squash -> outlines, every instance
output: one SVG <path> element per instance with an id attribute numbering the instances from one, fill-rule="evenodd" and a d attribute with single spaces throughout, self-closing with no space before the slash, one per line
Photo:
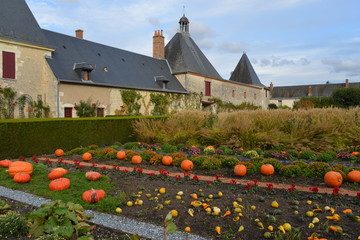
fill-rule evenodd
<path id="1" fill-rule="evenodd" d="M 64 151 L 62 149 L 59 149 L 55 150 L 55 155 L 56 157 L 60 157 L 64 155 Z"/>
<path id="2" fill-rule="evenodd" d="M 70 186 L 70 180 L 67 178 L 59 178 L 54 180 L 49 183 L 49 189 L 52 191 L 60 191 L 68 189 Z"/>
<path id="3" fill-rule="evenodd" d="M 135 164 L 139 164 L 143 161 L 142 160 L 141 156 L 137 155 L 134 155 L 131 160 L 132 163 Z"/>
<path id="4" fill-rule="evenodd" d="M 343 181 L 342 175 L 338 172 L 332 171 L 328 171 L 324 176 L 324 180 L 327 185 L 331 187 L 337 187 L 341 185 Z"/>
<path id="5" fill-rule="evenodd" d="M 263 164 L 260 169 L 261 174 L 266 175 L 273 175 L 275 171 L 273 166 L 270 164 Z"/>
<path id="6" fill-rule="evenodd" d="M 356 170 L 352 170 L 354 171 L 349 172 L 347 176 L 347 180 L 350 182 L 360 183 L 360 171 Z"/>
<path id="7" fill-rule="evenodd" d="M 117 159 L 119 159 L 120 160 L 125 159 L 126 155 L 125 151 L 118 151 L 116 155 Z"/>
<path id="8" fill-rule="evenodd" d="M 31 179 L 31 178 L 30 174 L 22 172 L 18 172 L 20 173 L 16 173 L 14 176 L 14 182 L 22 183 L 26 183 L 30 181 Z"/>
<path id="9" fill-rule="evenodd" d="M 8 172 L 12 178 L 15 174 L 21 172 L 27 173 L 31 175 L 33 172 L 33 165 L 31 163 L 22 161 L 15 161 L 9 165 Z"/>
<path id="10" fill-rule="evenodd" d="M 0 162 L 0 166 L 3 167 L 8 168 L 6 167 L 10 167 L 8 166 L 13 162 L 10 160 L 1 160 Z"/>
<path id="11" fill-rule="evenodd" d="M 234 169 L 234 174 L 237 176 L 242 176 L 246 175 L 247 171 L 247 170 L 246 166 L 242 164 L 239 164 L 235 166 Z"/>
<path id="12" fill-rule="evenodd" d="M 181 168 L 185 171 L 189 171 L 193 169 L 193 165 L 194 166 L 192 161 L 190 160 L 183 160 L 181 163 Z"/>
<path id="13" fill-rule="evenodd" d="M 170 156 L 163 156 L 162 160 L 162 164 L 165 165 L 169 166 L 170 165 L 172 164 L 173 160 L 174 159 Z"/>
<path id="14" fill-rule="evenodd" d="M 60 170 L 55 170 L 51 171 L 48 175 L 48 179 L 54 180 L 55 179 L 62 178 L 65 174 L 65 172 Z"/>
<path id="15" fill-rule="evenodd" d="M 85 161 L 90 161 L 92 158 L 92 154 L 88 152 L 87 152 L 82 155 L 82 159 Z"/>
<path id="16" fill-rule="evenodd" d="M 60 171 L 64 172 L 64 175 L 68 173 L 68 170 L 60 167 L 59 168 L 55 168 L 51 170 L 51 172 L 54 171 Z"/>
<path id="17" fill-rule="evenodd" d="M 101 178 L 101 174 L 98 172 L 93 171 L 89 171 L 85 173 L 85 176 L 87 179 L 92 181 L 97 180 Z"/>
<path id="18" fill-rule="evenodd" d="M 99 201 L 106 196 L 106 195 L 105 191 L 101 189 L 100 190 L 90 189 L 92 190 L 85 191 L 82 195 L 82 199 L 87 202 L 94 203 L 98 202 Z"/>

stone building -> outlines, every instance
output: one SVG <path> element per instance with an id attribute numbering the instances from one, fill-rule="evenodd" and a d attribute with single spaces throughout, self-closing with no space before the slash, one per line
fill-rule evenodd
<path id="1" fill-rule="evenodd" d="M 13 116 L 18 117 L 31 117 L 33 113 L 33 106 L 28 104 L 41 100 L 43 104 L 49 106 L 49 117 L 76 117 L 75 104 L 89 99 L 93 102 L 97 102 L 97 116 L 121 114 L 127 114 L 121 91 L 128 90 L 134 90 L 139 96 L 137 102 L 140 106 L 139 113 L 147 115 L 154 114 L 156 103 L 150 99 L 154 95 L 165 95 L 168 100 L 166 109 L 168 113 L 185 109 L 200 109 L 216 111 L 216 104 L 212 99 L 217 98 L 224 102 L 230 102 L 236 105 L 246 102 L 266 108 L 269 100 L 269 89 L 262 84 L 256 74 L 246 54 L 241 57 L 229 80 L 221 77 L 190 36 L 190 22 L 184 15 L 179 21 L 180 29 L 165 47 L 165 39 L 161 31 L 157 30 L 153 37 L 153 56 L 150 57 L 86 40 L 82 30 L 77 30 L 75 36 L 70 36 L 40 28 L 29 8 L 24 0 L 12 0 L 10 1 L 0 1 L 0 9 L 6 9 L 0 16 L 0 87 L 4 89 L 10 87 L 25 99 L 25 106 L 16 106 Z M 0 107 L 6 105 L 0 100 Z"/>

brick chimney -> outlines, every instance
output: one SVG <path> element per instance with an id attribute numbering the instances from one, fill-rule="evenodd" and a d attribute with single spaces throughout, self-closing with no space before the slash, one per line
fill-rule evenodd
<path id="1" fill-rule="evenodd" d="M 308 88 L 308 96 L 312 96 L 312 87 L 310 85 Z"/>
<path id="2" fill-rule="evenodd" d="M 271 81 L 270 85 L 269 89 L 270 87 L 270 91 L 272 91 L 274 87 L 273 83 Z"/>
<path id="3" fill-rule="evenodd" d="M 349 80 L 347 79 L 345 79 L 345 87 L 347 88 L 349 85 Z"/>
<path id="4" fill-rule="evenodd" d="M 165 39 L 163 35 L 163 30 L 156 30 L 153 37 L 153 57 L 156 58 L 165 58 L 165 50 L 164 39 Z"/>
<path id="5" fill-rule="evenodd" d="M 84 31 L 80 29 L 79 29 L 75 31 L 76 35 L 76 38 L 80 38 L 83 39 L 83 33 Z"/>

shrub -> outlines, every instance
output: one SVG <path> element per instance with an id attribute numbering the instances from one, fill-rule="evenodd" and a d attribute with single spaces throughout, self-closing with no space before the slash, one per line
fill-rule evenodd
<path id="1" fill-rule="evenodd" d="M 87 148 L 91 150 L 95 150 L 99 149 L 98 145 L 92 144 L 93 145 L 89 145 Z"/>
<path id="2" fill-rule="evenodd" d="M 341 170 L 343 173 L 348 174 L 351 170 L 350 168 L 344 165 L 340 164 L 336 164 L 334 165 L 333 165 L 329 168 L 336 169 Z M 345 180 L 347 178 L 343 176 Z M 335 171 L 337 170 L 333 170 Z"/>
<path id="3" fill-rule="evenodd" d="M 252 150 L 248 151 L 244 153 L 244 157 L 252 159 L 254 158 L 258 158 L 259 156 L 259 155 L 255 150 Z"/>
<path id="4" fill-rule="evenodd" d="M 4 215 L 0 215 L 0 239 L 13 238 L 19 238 L 25 235 L 26 234 L 28 229 L 26 219 L 23 217 L 18 213 L 11 211 L 8 212 L 8 213 Z"/>
<path id="5" fill-rule="evenodd" d="M 149 164 L 154 165 L 161 165 L 162 163 L 162 161 L 163 155 L 159 154 L 156 154 L 152 156 L 149 161 Z"/>
<path id="6" fill-rule="evenodd" d="M 220 159 L 219 159 L 215 157 L 210 157 L 212 158 L 208 158 L 203 161 L 200 167 L 203 169 L 209 169 L 207 170 L 214 169 L 220 169 L 221 167 L 221 163 Z"/>
<path id="7" fill-rule="evenodd" d="M 90 98 L 86 101 L 80 100 L 80 102 L 79 104 L 75 104 L 74 108 L 75 108 L 77 116 L 80 117 L 95 117 L 96 115 L 96 111 L 97 105 L 100 103 L 91 103 L 91 99 Z"/>
<path id="8" fill-rule="evenodd" d="M 179 151 L 186 153 L 190 155 L 193 155 L 200 154 L 200 149 L 196 147 L 192 147 L 184 145 L 184 146 L 179 149 Z"/>
<path id="9" fill-rule="evenodd" d="M 306 150 L 302 151 L 299 155 L 300 160 L 301 159 L 310 160 L 316 160 L 316 156 L 312 151 L 308 150 Z"/>
<path id="10" fill-rule="evenodd" d="M 232 154 L 235 155 L 242 155 L 244 152 L 243 148 L 235 148 L 232 150 Z"/>
<path id="11" fill-rule="evenodd" d="M 302 172 L 301 168 L 297 165 L 285 165 L 280 168 L 279 174 L 285 177 L 289 177 L 287 178 L 293 177 L 300 176 Z"/>
<path id="12" fill-rule="evenodd" d="M 318 154 L 317 161 L 322 162 L 330 162 L 335 160 L 335 158 L 329 154 L 327 153 L 323 153 L 319 155 Z"/>
<path id="13" fill-rule="evenodd" d="M 259 148 L 254 148 L 256 149 L 252 149 L 257 152 L 259 156 L 263 156 L 264 155 L 264 151 Z"/>
<path id="14" fill-rule="evenodd" d="M 193 163 L 196 166 L 200 167 L 205 160 L 209 159 L 209 157 L 208 156 L 200 155 L 193 155 L 190 159 Z"/>
<path id="15" fill-rule="evenodd" d="M 151 158 L 152 157 L 157 154 L 157 153 L 151 150 L 144 150 L 144 151 L 140 153 L 140 155 L 144 161 L 149 162 Z"/>
<path id="16" fill-rule="evenodd" d="M 111 148 L 106 148 L 102 150 L 102 155 L 104 156 L 110 152 L 117 152 L 115 149 Z"/>
<path id="17" fill-rule="evenodd" d="M 140 155 L 139 153 L 131 150 L 126 150 L 125 153 L 126 155 L 125 160 L 127 161 L 131 161 L 132 157 L 136 155 Z"/>
<path id="18" fill-rule="evenodd" d="M 310 163 L 308 169 L 310 169 L 312 176 L 321 177 L 322 177 L 326 174 L 325 173 L 329 171 L 330 166 L 328 164 L 321 162 L 315 162 L 311 164 Z"/>
<path id="19" fill-rule="evenodd" d="M 75 148 L 66 153 L 66 155 L 75 155 L 82 154 L 88 151 L 88 149 L 86 148 L 78 147 L 76 148 Z"/>
<path id="20" fill-rule="evenodd" d="M 94 157 L 101 157 L 101 155 L 102 155 L 100 151 L 96 150 L 90 150 L 86 152 L 92 153 L 90 154 Z"/>
<path id="21" fill-rule="evenodd" d="M 167 154 L 173 158 L 173 163 L 172 163 L 173 165 L 178 167 L 178 165 L 179 167 L 182 161 L 183 160 L 187 159 L 187 155 L 181 152 L 177 152 L 175 153 L 168 153 L 170 154 Z"/>
<path id="22" fill-rule="evenodd" d="M 349 87 L 347 88 L 339 88 L 335 90 L 332 94 L 332 97 L 334 102 L 336 106 L 348 108 L 348 107 L 359 106 L 360 104 L 360 88 Z"/>
<path id="23" fill-rule="evenodd" d="M 139 149 L 138 144 L 138 142 L 128 142 L 124 144 L 123 148 L 126 149 L 137 150 Z"/>
<path id="24" fill-rule="evenodd" d="M 240 161 L 237 158 L 233 157 L 228 157 L 222 160 L 221 161 L 221 166 L 227 168 L 232 168 Z"/>
<path id="25" fill-rule="evenodd" d="M 302 169 L 308 168 L 309 164 L 302 161 L 295 161 L 291 163 L 293 164 L 291 165 L 296 165 L 300 167 Z"/>
<path id="26" fill-rule="evenodd" d="M 287 150 L 287 153 L 296 158 L 298 157 L 298 152 L 295 150 Z"/>
<path id="27" fill-rule="evenodd" d="M 104 157 L 107 159 L 116 159 L 117 157 L 117 151 L 116 150 L 114 151 L 110 151 L 107 153 L 106 153 Z"/>
<path id="28" fill-rule="evenodd" d="M 276 172 L 279 172 L 280 170 L 283 166 L 283 165 L 279 160 L 275 159 L 266 159 L 261 161 L 261 165 L 266 164 L 271 164 L 274 168 Z"/>
<path id="29" fill-rule="evenodd" d="M 165 152 L 166 153 L 172 153 L 177 151 L 177 147 L 167 143 L 163 144 L 161 147 L 161 151 Z"/>

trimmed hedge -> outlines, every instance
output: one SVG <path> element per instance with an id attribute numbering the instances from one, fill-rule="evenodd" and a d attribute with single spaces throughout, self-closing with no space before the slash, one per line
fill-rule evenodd
<path id="1" fill-rule="evenodd" d="M 55 149 L 60 148 L 66 151 L 79 146 L 87 146 L 91 144 L 101 145 L 109 145 L 115 142 L 125 142 L 134 141 L 134 137 L 132 123 L 140 118 L 166 118 L 167 116 L 129 116 L 125 117 L 93 118 L 69 118 L 37 119 L 24 119 L 0 120 L 0 159 L 11 158 L 16 158 L 20 156 L 29 156 L 53 153 Z"/>

